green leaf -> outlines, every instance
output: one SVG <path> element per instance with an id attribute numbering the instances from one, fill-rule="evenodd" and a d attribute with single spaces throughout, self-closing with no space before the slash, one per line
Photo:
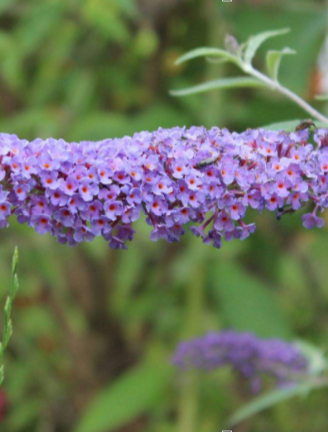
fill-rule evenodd
<path id="1" fill-rule="evenodd" d="M 148 411 L 155 406 L 160 398 L 165 392 L 169 383 L 170 374 L 174 371 L 165 362 L 156 364 L 143 363 L 117 380 L 99 393 L 87 409 L 74 431 L 75 432 L 109 432 L 120 428 L 134 419 Z"/>
<path id="2" fill-rule="evenodd" d="M 303 396 L 307 395 L 309 391 L 317 388 L 324 387 L 325 384 L 321 384 L 316 381 L 311 382 L 303 383 L 294 386 L 282 389 L 277 389 L 268 393 L 264 395 L 259 396 L 249 403 L 244 406 L 240 409 L 235 412 L 228 421 L 229 427 L 235 426 L 237 424 L 247 419 L 252 416 L 261 412 L 279 403 L 287 400 L 292 398 L 296 396 Z"/>
<path id="3" fill-rule="evenodd" d="M 328 101 L 328 95 L 324 94 L 320 95 L 316 95 L 315 98 L 317 100 L 324 101 Z"/>
<path id="4" fill-rule="evenodd" d="M 233 328 L 239 331 L 251 331 L 262 337 L 276 337 L 287 338 L 291 336 L 291 331 L 287 320 L 281 310 L 277 300 L 265 283 L 247 271 L 240 265 L 235 262 L 224 261 L 217 264 L 211 274 L 211 282 L 213 293 L 217 297 L 220 309 L 220 312 L 224 314 L 225 321 L 225 325 Z"/>
<path id="5" fill-rule="evenodd" d="M 17 293 L 19 287 L 18 278 L 17 274 L 14 274 L 13 281 L 13 297 L 15 297 Z"/>
<path id="6" fill-rule="evenodd" d="M 263 126 L 262 127 L 263 129 L 268 130 L 277 130 L 275 131 L 282 130 L 288 132 L 295 131 L 295 128 L 299 125 L 302 120 L 298 119 L 299 120 L 294 120 L 283 122 L 275 123 Z M 328 128 L 328 123 L 321 122 L 315 120 L 315 124 L 317 128 L 318 127 Z"/>
<path id="7" fill-rule="evenodd" d="M 286 55 L 296 54 L 296 51 L 287 47 L 280 51 L 278 51 L 272 50 L 267 52 L 266 61 L 267 67 L 269 74 L 273 79 L 277 81 L 278 79 L 278 74 L 281 61 L 282 57 Z"/>
<path id="8" fill-rule="evenodd" d="M 234 55 L 222 49 L 210 47 L 200 47 L 202 48 L 197 48 L 186 53 L 176 60 L 175 64 L 177 65 L 195 58 L 202 57 L 221 57 L 238 65 L 240 65 L 240 60 Z"/>
<path id="9" fill-rule="evenodd" d="M 244 59 L 247 64 L 251 64 L 253 58 L 255 54 L 258 49 L 267 39 L 271 38 L 288 33 L 290 31 L 289 27 L 284 29 L 276 30 L 263 32 L 250 37 L 250 38 L 247 43 L 245 51 Z"/>
<path id="10" fill-rule="evenodd" d="M 18 260 L 18 249 L 19 248 L 15 247 L 13 258 L 12 265 L 12 275 L 15 275 L 17 270 Z"/>
<path id="11" fill-rule="evenodd" d="M 224 78 L 211 81 L 207 82 L 191 87 L 185 89 L 177 90 L 171 90 L 170 93 L 173 96 L 182 96 L 200 93 L 212 90 L 218 89 L 229 88 L 252 87 L 261 87 L 265 85 L 258 80 L 250 77 L 233 77 L 231 78 Z"/>
<path id="12" fill-rule="evenodd" d="M 309 373 L 313 375 L 318 375 L 328 368 L 327 361 L 325 357 L 324 351 L 315 346 L 308 342 L 303 340 L 296 341 L 296 345 L 303 355 L 308 359 L 309 365 Z"/>
<path id="13" fill-rule="evenodd" d="M 220 64 L 227 63 L 228 61 L 227 59 L 223 57 L 221 58 L 210 57 L 206 57 L 206 61 L 212 64 Z"/>
<path id="14" fill-rule="evenodd" d="M 263 129 L 270 130 L 281 130 L 289 132 L 294 131 L 296 127 L 300 124 L 301 120 L 299 119 L 295 120 L 287 121 L 275 123 L 263 126 L 262 127 Z"/>

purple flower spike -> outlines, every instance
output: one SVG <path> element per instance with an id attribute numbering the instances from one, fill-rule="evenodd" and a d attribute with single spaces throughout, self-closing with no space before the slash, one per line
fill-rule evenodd
<path id="1" fill-rule="evenodd" d="M 90 241 L 95 236 L 101 236 L 114 248 L 126 248 L 125 243 L 133 238 L 133 224 L 144 213 L 148 224 L 153 227 L 151 240 L 162 238 L 169 242 L 179 241 L 187 223 L 192 222 L 191 231 L 205 243 L 220 248 L 223 240 L 246 239 L 256 228 L 253 223 L 246 225 L 244 221 L 248 208 L 277 212 L 277 218 L 297 210 L 309 203 L 313 205 L 314 211 L 302 217 L 304 228 L 323 227 L 325 221 L 316 214 L 328 207 L 328 130 L 320 128 L 314 132 L 314 144 L 310 144 L 308 131 L 287 133 L 282 131 L 248 130 L 239 134 L 226 129 L 195 127 L 189 129 L 176 127 L 171 129 L 160 129 L 154 132 L 140 132 L 131 137 L 94 142 L 68 143 L 63 140 L 50 139 L 20 140 L 16 135 L 0 134 L 0 228 L 8 226 L 9 215 L 15 215 L 20 223 L 26 223 L 40 233 L 51 233 L 61 243 L 73 246 L 82 241 Z"/>
<path id="2" fill-rule="evenodd" d="M 183 342 L 179 344 L 172 359 L 173 364 L 181 370 L 196 369 L 203 370 L 209 372 L 227 366 L 229 366 L 241 376 L 249 382 L 253 391 L 259 391 L 261 387 L 264 376 L 272 377 L 279 384 L 287 384 L 304 376 L 309 372 L 309 366 L 307 358 L 302 354 L 296 346 L 278 339 L 261 339 L 251 333 L 239 333 L 232 331 L 224 331 L 220 333 L 210 333 L 203 337 L 197 338 L 187 342 Z"/>

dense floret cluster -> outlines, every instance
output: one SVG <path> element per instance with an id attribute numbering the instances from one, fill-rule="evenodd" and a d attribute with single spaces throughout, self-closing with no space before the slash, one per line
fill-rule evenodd
<path id="1" fill-rule="evenodd" d="M 180 343 L 173 358 L 173 363 L 179 368 L 184 370 L 193 368 L 206 371 L 212 371 L 226 366 L 230 366 L 244 378 L 248 380 L 251 384 L 253 391 L 258 391 L 261 387 L 263 376 L 269 376 L 274 378 L 278 385 L 289 383 L 305 375 L 308 371 L 308 361 L 294 345 L 277 339 L 261 339 L 250 333 L 239 333 L 232 331 L 225 331 L 220 333 L 211 333 L 203 337 L 197 338 L 190 341 Z"/>
<path id="2" fill-rule="evenodd" d="M 126 248 L 125 242 L 132 239 L 134 233 L 133 224 L 144 212 L 148 224 L 153 227 L 151 239 L 163 238 L 170 242 L 179 240 L 187 223 L 192 222 L 191 231 L 205 242 L 220 248 L 222 239 L 231 240 L 235 238 L 244 239 L 256 229 L 254 224 L 245 224 L 244 217 L 248 206 L 261 211 L 266 208 L 277 212 L 279 217 L 285 213 L 299 209 L 305 202 L 312 201 L 314 210 L 302 217 L 305 228 L 322 227 L 325 223 L 316 213 L 328 206 L 328 130 L 318 128 L 314 135 L 315 145 L 309 144 L 309 132 L 305 130 L 291 133 L 261 130 L 248 130 L 240 134 L 217 128 L 192 127 L 187 128 L 160 129 L 154 132 L 142 132 L 130 137 L 92 142 L 68 143 L 63 140 L 39 139 L 30 142 L 8 134 L 0 134 L 0 227 L 8 226 L 8 217 L 14 213 L 20 223 L 26 223 L 41 234 L 51 233 L 62 243 L 76 244 L 84 240 L 90 241 L 96 236 L 103 236 L 112 248 Z"/>

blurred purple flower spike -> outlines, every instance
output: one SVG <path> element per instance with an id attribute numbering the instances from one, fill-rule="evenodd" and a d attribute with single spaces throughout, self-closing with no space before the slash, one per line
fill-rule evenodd
<path id="1" fill-rule="evenodd" d="M 304 376 L 308 371 L 308 361 L 299 350 L 296 346 L 278 339 L 261 339 L 251 333 L 240 333 L 232 331 L 224 331 L 220 333 L 209 333 L 208 335 L 185 342 L 179 344 L 172 359 L 173 364 L 182 370 L 193 369 L 197 369 L 209 372 L 226 366 L 230 366 L 235 371 L 239 373 L 242 377 L 250 382 L 252 390 L 256 391 L 260 390 L 263 377 L 268 376 L 272 377 L 280 385 L 286 385 L 301 376 Z"/>

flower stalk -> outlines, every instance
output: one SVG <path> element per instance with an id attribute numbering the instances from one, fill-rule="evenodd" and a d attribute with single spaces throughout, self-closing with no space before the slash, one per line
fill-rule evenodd
<path id="1" fill-rule="evenodd" d="M 268 87 L 279 92 L 294 102 L 313 117 L 318 120 L 328 124 L 328 118 L 314 108 L 307 102 L 295 93 L 289 89 L 285 87 L 276 80 L 271 79 L 270 77 L 257 70 L 251 65 L 245 65 L 241 67 L 245 72 L 261 81 L 262 82 L 268 85 Z"/>

